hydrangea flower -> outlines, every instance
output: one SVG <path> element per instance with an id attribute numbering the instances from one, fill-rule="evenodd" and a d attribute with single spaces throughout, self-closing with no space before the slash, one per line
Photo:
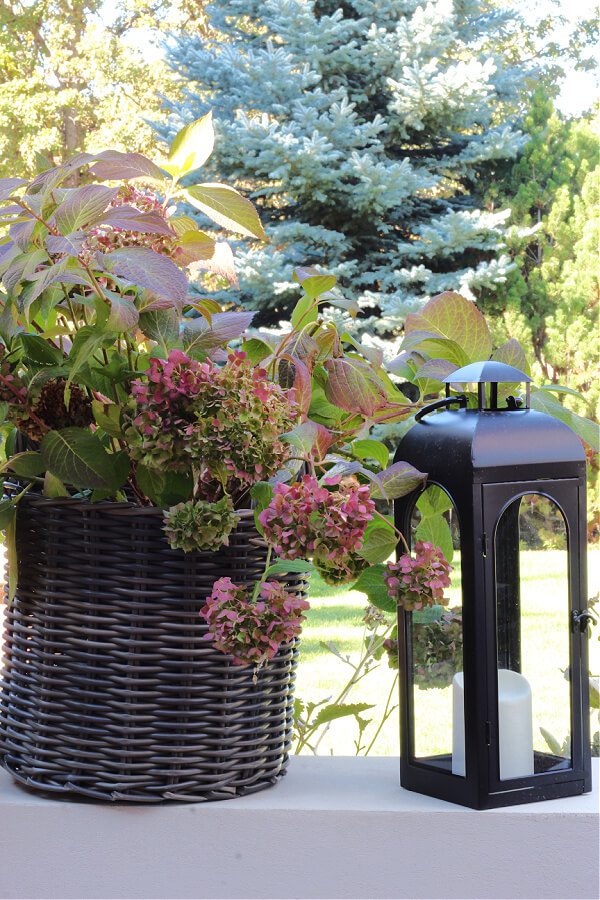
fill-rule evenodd
<path id="1" fill-rule="evenodd" d="M 290 485 L 281 483 L 276 485 L 271 504 L 258 516 L 266 538 L 274 547 L 275 554 L 284 559 L 295 559 L 313 556 L 316 563 L 339 570 L 340 565 L 348 571 L 357 552 L 361 549 L 366 527 L 373 516 L 375 505 L 370 496 L 369 486 L 360 484 L 355 478 L 339 479 L 326 479 L 327 486 L 321 485 L 313 475 L 306 475 L 298 482 Z"/>
<path id="2" fill-rule="evenodd" d="M 146 379 L 132 382 L 132 404 L 124 420 L 133 458 L 151 467 L 187 472 L 192 465 L 199 470 L 201 482 L 208 485 L 211 481 L 224 486 L 230 494 L 269 478 L 285 464 L 291 449 L 279 437 L 294 426 L 298 410 L 292 393 L 269 381 L 265 370 L 252 365 L 243 352 L 231 352 L 225 365 L 219 367 L 210 361 L 198 362 L 179 350 L 173 350 L 166 360 L 152 358 Z"/>
<path id="3" fill-rule="evenodd" d="M 451 580 L 449 574 L 451 567 L 440 549 L 429 542 L 418 541 L 414 549 L 414 557 L 407 553 L 396 562 L 387 564 L 384 578 L 389 596 L 407 611 L 417 610 L 437 604 L 447 605 L 448 599 L 444 597 L 444 589 L 450 586 Z"/>
<path id="4" fill-rule="evenodd" d="M 266 581 L 261 584 L 259 599 L 253 600 L 247 587 L 235 585 L 229 577 L 222 577 L 214 583 L 212 591 L 200 613 L 210 628 L 204 639 L 211 641 L 218 650 L 232 656 L 233 664 L 240 666 L 253 665 L 258 668 L 274 657 L 282 644 L 287 643 L 299 635 L 305 617 L 302 613 L 310 607 L 308 601 L 287 591 L 284 585 L 276 581 Z"/>
<path id="5" fill-rule="evenodd" d="M 108 253 L 120 248 L 129 247 L 145 247 L 172 258 L 176 261 L 181 250 L 177 246 L 177 234 L 172 230 L 172 236 L 165 234 L 145 233 L 107 224 L 100 224 L 89 229 L 79 255 L 83 262 L 89 262 L 97 252 Z M 168 224 L 169 212 L 159 195 L 149 190 L 128 184 L 122 186 L 110 204 L 110 208 L 129 206 L 145 213 L 152 212 L 159 216 Z"/>
<path id="6" fill-rule="evenodd" d="M 222 546 L 228 546 L 229 536 L 240 518 L 234 513 L 232 498 L 224 497 L 215 503 L 199 500 L 192 500 L 180 503 L 167 510 L 164 517 L 164 532 L 172 549 L 180 549 L 187 553 L 196 550 L 215 550 Z"/>

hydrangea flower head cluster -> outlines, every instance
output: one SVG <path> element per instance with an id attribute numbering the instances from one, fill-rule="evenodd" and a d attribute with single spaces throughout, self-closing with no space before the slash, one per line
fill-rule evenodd
<path id="1" fill-rule="evenodd" d="M 429 542 L 417 541 L 414 550 L 414 557 L 407 553 L 395 563 L 388 563 L 384 577 L 389 596 L 407 611 L 419 610 L 437 604 L 447 605 L 448 599 L 444 597 L 444 589 L 450 586 L 451 580 L 449 575 L 451 567 L 440 549 Z"/>
<path id="2" fill-rule="evenodd" d="M 212 641 L 216 649 L 231 656 L 235 665 L 242 666 L 253 665 L 258 668 L 274 657 L 281 645 L 289 642 L 299 635 L 304 617 L 303 612 L 309 608 L 309 603 L 301 597 L 287 591 L 284 585 L 275 581 L 262 582 L 259 598 L 253 600 L 246 587 L 235 585 L 229 577 L 222 577 L 214 583 L 212 591 L 200 613 L 210 628 L 204 639 Z"/>
<path id="3" fill-rule="evenodd" d="M 234 513 L 231 497 L 226 496 L 213 503 L 201 500 L 191 500 L 174 505 L 166 511 L 164 518 L 164 531 L 171 548 L 191 552 L 197 550 L 215 550 L 222 546 L 228 546 L 231 532 L 240 518 Z"/>
<path id="4" fill-rule="evenodd" d="M 126 425 L 132 456 L 149 467 L 165 467 L 177 471 L 188 471 L 192 465 L 199 469 L 203 484 L 214 482 L 225 486 L 230 493 L 270 477 L 283 466 L 290 453 L 290 448 L 279 436 L 293 427 L 298 411 L 292 395 L 268 380 L 266 371 L 251 364 L 243 352 L 230 353 L 226 364 L 220 367 L 210 362 L 197 362 L 178 350 L 172 350 L 167 360 L 153 359 L 146 379 L 132 382 L 133 402 Z"/>
<path id="5" fill-rule="evenodd" d="M 177 259 L 177 234 L 169 228 L 172 234 L 142 233 L 139 229 L 133 230 L 109 224 L 100 224 L 88 230 L 80 255 L 84 262 L 89 262 L 97 252 L 109 253 L 117 249 L 127 247 L 146 247 L 156 252 Z M 162 219 L 168 228 L 168 212 L 159 196 L 153 192 L 129 184 L 121 187 L 119 191 L 110 204 L 110 209 L 125 206 L 133 207 L 143 213 L 153 212 Z"/>
<path id="6" fill-rule="evenodd" d="M 333 583 L 342 583 L 355 577 L 364 567 L 364 561 L 356 554 L 362 546 L 366 526 L 373 516 L 375 508 L 368 486 L 362 485 L 354 478 L 325 480 L 329 487 L 320 484 L 313 475 L 305 475 L 300 481 L 291 485 L 277 484 L 271 504 L 258 516 L 266 536 L 280 558 L 292 560 L 312 556 L 314 562 Z"/>

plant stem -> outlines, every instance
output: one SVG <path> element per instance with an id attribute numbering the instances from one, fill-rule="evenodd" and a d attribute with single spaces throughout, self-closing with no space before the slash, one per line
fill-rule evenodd
<path id="1" fill-rule="evenodd" d="M 395 690 L 398 680 L 398 674 L 395 675 L 387 700 L 382 719 L 370 743 L 366 749 L 364 755 L 367 756 L 373 747 L 385 723 L 393 711 L 394 707 L 390 710 L 389 708 L 392 696 Z"/>

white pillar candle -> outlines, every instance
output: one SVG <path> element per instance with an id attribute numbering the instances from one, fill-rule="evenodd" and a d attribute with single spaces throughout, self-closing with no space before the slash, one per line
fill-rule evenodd
<path id="1" fill-rule="evenodd" d="M 526 678 L 520 673 L 505 669 L 498 669 L 498 680 L 499 740 L 500 776 L 502 780 L 527 776 L 534 774 L 532 707 L 531 688 Z M 454 674 L 453 683 L 453 739 L 452 772 L 457 775 L 465 776 L 464 682 L 463 672 Z"/>

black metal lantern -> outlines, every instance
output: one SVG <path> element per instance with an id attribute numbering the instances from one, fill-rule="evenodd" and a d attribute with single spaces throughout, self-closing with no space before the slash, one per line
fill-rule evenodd
<path id="1" fill-rule="evenodd" d="M 395 457 L 428 472 L 427 487 L 395 502 L 396 524 L 409 539 L 429 540 L 454 551 L 450 607 L 429 618 L 399 609 L 401 740 L 401 783 L 406 788 L 479 809 L 574 795 L 591 790 L 587 662 L 586 549 L 585 456 L 581 442 L 566 425 L 530 407 L 530 377 L 509 365 L 491 361 L 465 366 L 446 378 L 446 397 L 424 408 L 401 442 Z M 450 394 L 450 384 L 464 390 L 466 385 L 477 385 L 478 407 L 469 409 L 466 395 Z M 524 399 L 516 397 L 521 382 L 527 383 Z"/>

